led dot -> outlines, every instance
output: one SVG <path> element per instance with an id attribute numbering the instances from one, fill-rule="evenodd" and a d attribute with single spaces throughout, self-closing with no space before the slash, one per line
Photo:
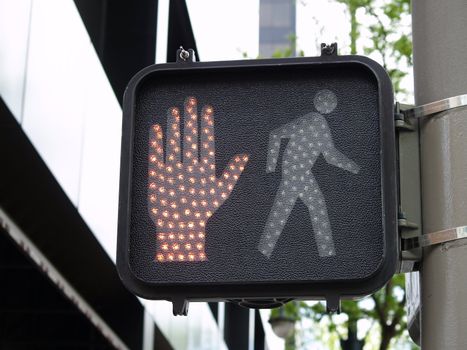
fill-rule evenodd
<path id="1" fill-rule="evenodd" d="M 185 192 L 185 188 L 186 189 L 184 185 L 180 185 L 179 188 L 179 190 L 183 192 L 184 190 Z"/>
<path id="2" fill-rule="evenodd" d="M 217 185 L 219 186 L 217 187 L 221 187 L 225 184 L 221 181 L 219 181 Z"/>
<path id="3" fill-rule="evenodd" d="M 216 200 L 214 201 L 213 202 L 214 206 L 218 207 L 219 206 L 219 202 Z"/>
<path id="4" fill-rule="evenodd" d="M 208 217 L 208 218 L 212 216 L 212 212 L 211 211 L 207 211 L 206 213 L 206 217 Z"/>
<path id="5" fill-rule="evenodd" d="M 202 250 L 203 248 L 203 244 L 202 243 L 198 243 L 197 242 L 196 247 L 198 250 Z"/>
<path id="6" fill-rule="evenodd" d="M 180 200 L 181 202 L 185 204 L 186 202 L 187 204 L 187 199 L 184 197 L 183 196 Z"/>
<path id="7" fill-rule="evenodd" d="M 190 209 L 185 209 L 184 213 L 185 213 L 186 216 L 190 215 L 191 212 Z"/>
<path id="8" fill-rule="evenodd" d="M 215 194 L 215 192 L 216 192 L 214 188 L 211 188 L 209 192 L 211 193 L 209 194 Z"/>
<path id="9" fill-rule="evenodd" d="M 150 183 L 149 188 L 151 189 L 155 189 L 156 188 L 156 184 L 154 183 Z M 163 188 L 162 186 L 161 188 Z"/>
<path id="10" fill-rule="evenodd" d="M 191 158 L 192 156 L 192 152 L 187 152 L 185 153 L 187 158 Z"/>
<path id="11" fill-rule="evenodd" d="M 189 236 L 190 239 L 194 239 L 195 237 L 196 236 L 192 233 L 190 233 Z"/>
<path id="12" fill-rule="evenodd" d="M 165 217 L 168 217 L 169 214 L 168 211 L 165 211 L 161 214 Z"/>
<path id="13" fill-rule="evenodd" d="M 231 170 L 235 170 L 235 166 L 234 165 L 230 165 L 229 167 Z"/>
<path id="14" fill-rule="evenodd" d="M 191 253 L 190 254 L 189 252 L 188 257 L 190 261 L 194 261 L 195 257 L 195 255 Z"/>
<path id="15" fill-rule="evenodd" d="M 196 181 L 196 179 L 194 177 L 190 177 L 189 180 L 190 183 L 194 184 Z"/>
<path id="16" fill-rule="evenodd" d="M 157 253 L 157 260 L 161 262 L 164 261 L 164 255 L 159 253 L 158 255 Z"/>
<path id="17" fill-rule="evenodd" d="M 200 180 L 201 184 L 205 185 L 206 183 L 206 179 L 205 178 L 201 178 Z M 200 169 L 201 171 L 201 168 Z"/>
<path id="18" fill-rule="evenodd" d="M 168 225 L 169 228 L 174 228 L 174 226 L 175 226 L 173 222 L 169 222 Z"/>
<path id="19" fill-rule="evenodd" d="M 205 227 L 205 222 L 203 221 L 199 221 L 199 226 L 204 227 Z"/>
<path id="20" fill-rule="evenodd" d="M 188 225 L 189 228 L 193 228 L 194 227 L 194 223 L 193 222 L 189 222 Z"/>
<path id="21" fill-rule="evenodd" d="M 163 221 L 159 219 L 157 222 L 157 224 L 159 227 L 163 227 L 164 226 L 164 222 Z"/>
<path id="22" fill-rule="evenodd" d="M 228 185 L 228 190 L 232 191 L 233 189 L 233 185 L 231 184 Z"/>
<path id="23" fill-rule="evenodd" d="M 178 257 L 179 261 L 184 261 L 185 260 L 185 256 L 183 254 L 179 254 Z"/>
<path id="24" fill-rule="evenodd" d="M 167 204 L 167 200 L 163 199 L 162 198 L 160 202 L 162 206 L 166 206 Z"/>
<path id="25" fill-rule="evenodd" d="M 230 176 L 226 171 L 223 175 L 225 179 L 228 179 Z"/>
<path id="26" fill-rule="evenodd" d="M 226 197 L 227 199 L 227 194 L 225 193 L 221 193 L 221 197 L 225 199 Z"/>
<path id="27" fill-rule="evenodd" d="M 168 250 L 168 245 L 169 244 L 165 243 L 161 245 L 161 249 L 164 250 Z"/>
<path id="28" fill-rule="evenodd" d="M 199 257 L 201 260 L 205 260 L 206 258 L 206 257 L 205 253 L 201 253 L 200 252 Z"/>
<path id="29" fill-rule="evenodd" d="M 190 243 L 186 243 L 188 244 L 185 244 L 185 249 L 187 250 L 191 250 L 192 249 L 192 245 Z"/>
<path id="30" fill-rule="evenodd" d="M 205 196 L 206 195 L 206 191 L 204 190 L 200 190 L 199 192 L 201 196 Z"/>
<path id="31" fill-rule="evenodd" d="M 158 234 L 158 239 L 161 240 L 165 240 L 166 237 L 165 234 Z"/>
<path id="32" fill-rule="evenodd" d="M 174 243 L 176 244 L 173 244 L 172 249 L 175 250 L 179 250 L 180 247 L 178 243 Z"/>
<path id="33" fill-rule="evenodd" d="M 179 225 L 180 228 L 183 229 L 186 227 L 185 223 L 184 222 L 180 222 Z"/>
<path id="34" fill-rule="evenodd" d="M 190 188 L 189 191 L 190 194 L 195 194 L 196 190 L 194 188 Z"/>
<path id="35" fill-rule="evenodd" d="M 171 253 L 168 254 L 168 259 L 171 261 L 175 260 L 174 259 L 174 255 Z"/>
<path id="36" fill-rule="evenodd" d="M 173 216 L 174 219 L 179 219 L 179 217 L 180 217 L 178 213 L 174 213 Z"/>
<path id="37" fill-rule="evenodd" d="M 156 195 L 151 195 L 150 198 L 151 203 L 155 203 L 157 198 Z"/>
<path id="38" fill-rule="evenodd" d="M 209 177 L 210 181 L 214 182 L 216 180 L 215 175 L 214 177 L 213 175 Z"/>
<path id="39" fill-rule="evenodd" d="M 197 201 L 192 201 L 192 203 L 191 203 L 193 207 L 197 207 L 198 203 L 197 205 Z"/>
<path id="40" fill-rule="evenodd" d="M 203 239 L 205 238 L 205 234 L 201 232 L 198 233 L 198 238 Z"/>
<path id="41" fill-rule="evenodd" d="M 205 207 L 207 204 L 208 203 L 204 200 L 202 200 L 201 203 L 201 205 Z"/>
<path id="42" fill-rule="evenodd" d="M 196 144 L 192 144 L 191 147 L 192 149 L 196 150 L 197 149 L 197 145 Z"/>
<path id="43" fill-rule="evenodd" d="M 185 239 L 185 235 L 183 234 L 179 234 L 178 236 L 179 240 L 184 240 Z"/>

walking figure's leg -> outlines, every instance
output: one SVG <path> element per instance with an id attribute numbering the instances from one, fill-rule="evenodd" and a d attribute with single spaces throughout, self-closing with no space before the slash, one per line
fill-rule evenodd
<path id="1" fill-rule="evenodd" d="M 308 208 L 310 213 L 313 229 L 318 251 L 320 257 L 335 256 L 335 251 L 331 228 L 328 216 L 326 204 L 322 193 L 316 181 L 311 173 L 307 174 L 308 178 L 308 184 L 304 187 L 304 191 L 299 196 Z"/>
<path id="2" fill-rule="evenodd" d="M 275 198 L 274 203 L 268 217 L 267 223 L 266 224 L 258 246 L 259 251 L 269 258 L 273 251 L 276 243 L 282 231 L 293 208 L 297 199 L 297 196 L 293 196 L 289 191 L 286 185 L 285 187 L 283 181 L 280 186 Z"/>

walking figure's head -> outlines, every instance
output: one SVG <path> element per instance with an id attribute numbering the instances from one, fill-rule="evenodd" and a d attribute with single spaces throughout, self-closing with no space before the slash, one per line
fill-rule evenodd
<path id="1" fill-rule="evenodd" d="M 336 108 L 337 104 L 337 98 L 335 94 L 331 91 L 326 89 L 322 90 L 321 90 L 315 95 L 314 100 L 314 105 L 317 111 L 323 114 L 328 114 L 330 113 Z"/>

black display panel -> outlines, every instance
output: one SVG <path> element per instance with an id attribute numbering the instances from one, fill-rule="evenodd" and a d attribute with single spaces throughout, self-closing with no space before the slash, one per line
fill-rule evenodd
<path id="1" fill-rule="evenodd" d="M 238 298 L 347 297 L 367 294 L 382 286 L 394 273 L 397 261 L 395 149 L 391 85 L 386 73 L 380 66 L 367 58 L 354 56 L 231 62 L 166 64 L 149 67 L 137 74 L 127 88 L 124 104 L 118 251 L 118 268 L 123 281 L 135 293 L 147 298 L 213 300 Z"/>

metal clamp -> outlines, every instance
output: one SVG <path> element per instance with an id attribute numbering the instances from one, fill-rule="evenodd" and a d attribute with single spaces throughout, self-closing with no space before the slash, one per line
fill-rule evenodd
<path id="1" fill-rule="evenodd" d="M 465 238 L 467 238 L 467 226 L 462 226 L 434 232 L 430 233 L 424 234 L 420 236 L 409 238 L 403 239 L 403 250 L 410 250 L 416 248 L 422 247 L 426 247 L 440 244 Z"/>
<path id="2" fill-rule="evenodd" d="M 418 106 L 402 111 L 405 117 L 410 118 L 422 118 L 431 116 L 435 114 L 456 108 L 467 106 L 467 94 L 464 94 L 444 99 L 430 103 Z"/>

